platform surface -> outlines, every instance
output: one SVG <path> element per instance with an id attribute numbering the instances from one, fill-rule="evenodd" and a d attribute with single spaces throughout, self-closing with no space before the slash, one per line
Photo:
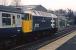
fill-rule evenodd
<path id="1" fill-rule="evenodd" d="M 76 31 L 69 34 L 70 35 L 64 36 L 64 37 L 57 40 L 39 49 L 40 50 L 76 50 Z"/>
<path id="2" fill-rule="evenodd" d="M 73 37 L 73 38 L 68 41 L 58 48 L 55 50 L 76 50 L 76 36 Z"/>

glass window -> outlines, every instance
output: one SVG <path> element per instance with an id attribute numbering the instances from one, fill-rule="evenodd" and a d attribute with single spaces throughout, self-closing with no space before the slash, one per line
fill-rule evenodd
<path id="1" fill-rule="evenodd" d="M 11 25 L 11 15 L 6 13 L 2 13 L 2 25 Z"/>
<path id="2" fill-rule="evenodd" d="M 11 15 L 10 14 L 2 13 L 2 17 L 11 17 Z"/>
<path id="3" fill-rule="evenodd" d="M 17 15 L 18 20 L 20 17 L 20 15 Z"/>
<path id="4" fill-rule="evenodd" d="M 11 19 L 9 18 L 2 18 L 2 21 L 3 25 L 11 25 Z"/>
<path id="5" fill-rule="evenodd" d="M 26 13 L 23 18 L 23 19 L 28 20 L 29 20 L 29 14 Z"/>

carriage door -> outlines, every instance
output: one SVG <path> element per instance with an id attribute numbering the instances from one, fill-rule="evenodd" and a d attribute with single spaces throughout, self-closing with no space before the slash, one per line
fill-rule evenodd
<path id="1" fill-rule="evenodd" d="M 20 15 L 12 15 L 12 26 L 15 27 L 20 27 L 21 25 L 21 20 Z"/>
<path id="2" fill-rule="evenodd" d="M 15 16 L 13 14 L 12 19 L 12 26 L 15 27 Z"/>

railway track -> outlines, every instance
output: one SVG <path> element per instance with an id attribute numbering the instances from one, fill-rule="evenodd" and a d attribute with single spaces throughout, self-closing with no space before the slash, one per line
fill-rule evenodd
<path id="1" fill-rule="evenodd" d="M 51 36 L 45 37 L 31 43 L 21 45 L 14 48 L 8 50 L 36 50 L 42 47 L 43 46 L 44 46 L 52 42 L 65 36 L 76 30 L 76 27 L 69 27 L 71 28 L 67 28 L 61 31 L 59 31 L 55 34 Z"/>

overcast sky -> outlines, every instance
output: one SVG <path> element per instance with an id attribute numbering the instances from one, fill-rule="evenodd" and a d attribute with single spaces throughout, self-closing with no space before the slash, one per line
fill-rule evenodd
<path id="1" fill-rule="evenodd" d="M 57 9 L 65 9 L 69 8 L 76 11 L 76 0 L 22 0 L 22 4 L 27 5 L 36 5 L 40 4 L 47 8 L 48 9 L 54 9 L 52 10 Z"/>
<path id="2" fill-rule="evenodd" d="M 51 10 L 60 9 L 65 9 L 69 8 L 75 11 L 76 11 L 76 0 L 21 0 L 21 4 L 26 5 L 42 5 L 48 9 L 53 9 Z M 12 0 L 9 0 L 6 2 L 10 1 Z M 3 1 L 5 0 L 1 0 Z"/>

